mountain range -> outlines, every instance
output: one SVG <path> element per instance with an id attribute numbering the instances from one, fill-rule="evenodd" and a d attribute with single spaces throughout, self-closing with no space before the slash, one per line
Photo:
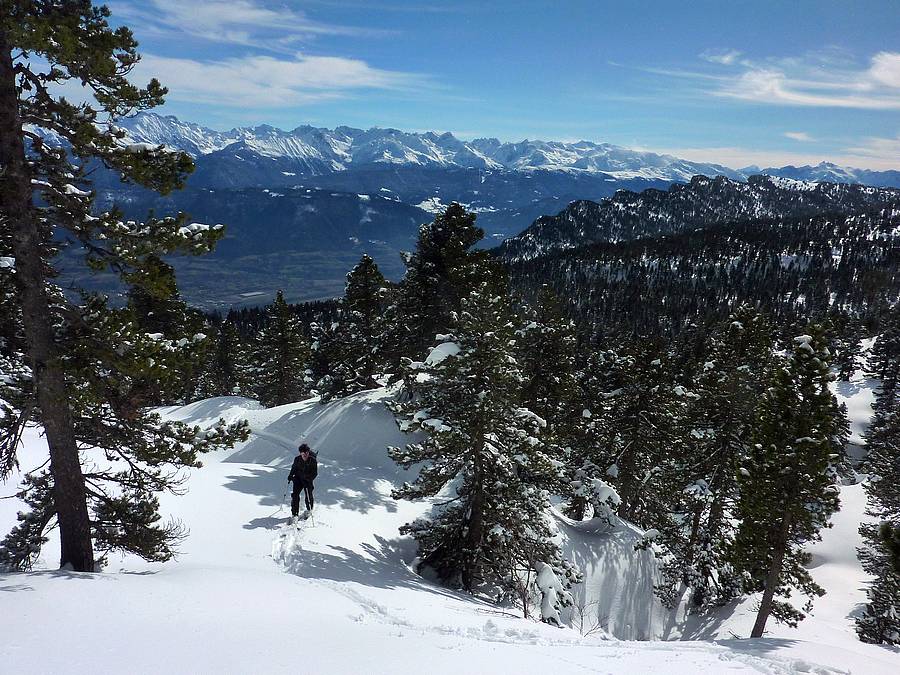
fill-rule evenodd
<path id="1" fill-rule="evenodd" d="M 219 132 L 172 116 L 143 113 L 119 122 L 130 145 L 163 145 L 192 154 L 196 167 L 183 190 L 163 197 L 135 186 L 122 184 L 115 173 L 99 170 L 92 174 L 100 209 L 117 204 L 129 218 L 142 218 L 151 210 L 160 213 L 185 210 L 194 220 L 227 224 L 226 238 L 212 256 L 176 262 L 186 299 L 204 306 L 252 304 L 269 299 L 281 287 L 292 302 L 341 294 L 346 271 L 365 252 L 373 256 L 389 278 L 397 279 L 404 272 L 400 252 L 412 248 L 419 226 L 455 200 L 478 214 L 478 224 L 486 231 L 485 246 L 494 246 L 526 229 L 541 217 L 556 214 L 574 202 L 603 200 L 621 191 L 665 190 L 699 175 L 745 182 L 756 167 L 739 170 L 601 143 L 527 140 L 511 144 L 494 139 L 461 140 L 449 133 L 413 133 L 390 129 L 319 128 L 305 125 L 288 131 L 265 125 Z M 758 171 L 799 181 L 829 180 L 900 186 L 900 171 L 873 172 L 824 164 L 814 167 L 782 167 Z"/>
<path id="2" fill-rule="evenodd" d="M 848 184 L 800 182 L 779 177 L 756 175 L 744 182 L 699 176 L 665 190 L 623 191 L 601 202 L 575 201 L 555 216 L 542 217 L 520 235 L 506 240 L 496 251 L 506 262 L 513 287 L 528 298 L 549 286 L 564 302 L 572 318 L 595 338 L 624 333 L 651 336 L 679 336 L 686 328 L 723 320 L 742 303 L 760 309 L 783 325 L 801 325 L 813 316 L 854 317 L 861 322 L 878 322 L 878 313 L 900 301 L 900 190 Z"/>
<path id="3" fill-rule="evenodd" d="M 723 223 L 751 220 L 779 221 L 788 218 L 801 218 L 830 213 L 855 214 L 878 208 L 900 205 L 900 189 L 878 188 L 856 184 L 801 181 L 776 176 L 758 175 L 750 176 L 747 181 L 735 181 L 722 176 L 713 178 L 697 175 L 687 183 L 673 185 L 666 191 L 651 189 L 638 193 L 623 190 L 600 202 L 581 200 L 573 202 L 556 215 L 541 217 L 522 233 L 503 242 L 499 248 L 501 256 L 512 261 L 526 260 L 553 252 L 577 248 L 597 243 L 619 243 L 643 238 L 663 236 Z"/>
<path id="4" fill-rule="evenodd" d="M 523 172 L 560 171 L 572 173 L 603 174 L 616 180 L 642 179 L 674 182 L 689 180 L 693 175 L 722 176 L 741 180 L 755 174 L 766 174 L 801 180 L 859 183 L 882 187 L 900 187 L 900 171 L 876 171 L 843 167 L 825 161 L 815 166 L 749 167 L 732 169 L 720 164 L 694 162 L 668 155 L 635 150 L 607 143 L 528 140 L 517 142 L 502 142 L 495 138 L 479 138 L 469 141 L 460 140 L 448 132 L 411 133 L 389 128 L 372 128 L 365 130 L 342 126 L 331 129 L 303 125 L 289 131 L 266 125 L 217 131 L 170 116 L 144 113 L 120 122 L 131 143 L 163 144 L 191 154 L 198 163 L 198 174 L 208 182 L 218 179 L 224 183 L 230 180 L 223 175 L 217 176 L 213 166 L 229 158 L 256 165 L 259 158 L 290 166 L 293 171 L 283 171 L 281 181 L 291 183 L 297 178 L 383 165 L 449 169 L 458 168 Z M 264 176 L 249 177 L 237 172 L 229 177 L 233 185 L 260 185 Z"/>
<path id="5" fill-rule="evenodd" d="M 315 176 L 373 165 L 413 166 L 422 168 L 502 170 L 521 172 L 554 171 L 602 173 L 619 180 L 639 178 L 668 181 L 686 180 L 695 175 L 725 175 L 735 178 L 745 177 L 740 173 L 716 164 L 690 162 L 671 156 L 633 150 L 605 143 L 528 140 L 512 143 L 488 137 L 465 142 L 448 133 L 413 133 L 387 128 L 358 129 L 344 126 L 328 129 L 304 125 L 288 131 L 265 125 L 220 132 L 168 116 L 145 113 L 120 122 L 131 143 L 161 144 L 188 152 L 197 160 L 199 176 L 211 171 L 211 166 L 231 156 L 245 162 L 260 158 L 289 166 L 293 170 L 281 172 L 287 182 L 296 177 Z"/>

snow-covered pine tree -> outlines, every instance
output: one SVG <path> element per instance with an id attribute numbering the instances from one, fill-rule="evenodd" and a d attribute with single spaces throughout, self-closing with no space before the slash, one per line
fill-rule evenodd
<path id="1" fill-rule="evenodd" d="M 615 512 L 621 501 L 614 487 L 618 478 L 617 456 L 613 441 L 617 420 L 612 417 L 613 401 L 622 391 L 622 358 L 610 350 L 591 351 L 577 370 L 575 390 L 565 410 L 566 417 L 560 426 L 557 443 L 562 449 L 561 455 L 565 465 L 565 478 L 559 492 L 567 501 L 565 509 L 568 516 L 580 521 L 587 515 L 604 519 L 611 525 L 615 523 Z"/>
<path id="2" fill-rule="evenodd" d="M 688 589 L 692 611 L 700 611 L 723 604 L 741 592 L 741 588 L 732 560 L 739 491 L 739 470 L 752 442 L 758 401 L 769 380 L 774 341 L 769 323 L 751 308 L 741 307 L 713 331 L 706 343 L 693 383 L 693 394 L 684 412 L 686 460 L 681 467 L 678 479 L 682 488 L 678 504 L 672 504 L 677 518 L 667 520 L 668 527 L 660 526 L 661 534 L 654 541 L 662 550 L 661 569 L 663 580 L 655 590 L 666 606 L 676 606 Z"/>
<path id="3" fill-rule="evenodd" d="M 328 371 L 318 382 L 317 386 L 324 401 L 337 396 L 344 396 L 377 386 L 374 377 L 385 364 L 385 312 L 387 308 L 387 294 L 386 281 L 372 258 L 365 254 L 347 276 L 345 295 L 341 303 L 341 320 L 328 330 L 319 329 L 315 335 L 319 356 L 327 362 Z"/>
<path id="4" fill-rule="evenodd" d="M 89 0 L 57 1 L 9 0 L 0 14 L 0 213 L 4 267 L 13 270 L 15 311 L 8 316 L 22 318 L 15 331 L 22 339 L 10 352 L 26 360 L 0 393 L 6 409 L 0 424 L 0 466 L 12 466 L 22 425 L 34 421 L 44 428 L 50 452 L 49 472 L 26 481 L 24 499 L 34 507 L 25 532 L 18 530 L 18 540 L 39 547 L 48 512 L 58 524 L 61 544 L 60 564 L 82 572 L 95 570 L 94 541 L 100 548 L 121 547 L 158 560 L 170 555 L 171 532 L 158 527 L 153 491 L 174 485 L 159 468 L 196 464 L 197 452 L 240 438 L 243 429 L 221 427 L 205 439 L 183 425 L 163 424 L 147 410 L 140 391 L 131 391 L 134 381 L 163 366 L 169 342 L 154 340 L 136 327 L 131 314 L 108 308 L 102 298 L 88 296 L 78 304 L 63 296 L 53 284 L 60 247 L 67 246 L 66 260 L 77 261 L 81 253 L 89 269 L 111 271 L 124 280 L 150 256 L 206 253 L 222 235 L 222 228 L 186 224 L 184 216 L 124 223 L 117 211 L 93 212 L 86 168 L 87 161 L 100 162 L 126 180 L 163 193 L 181 186 L 193 163 L 187 155 L 123 141 L 125 134 L 114 125 L 117 118 L 161 104 L 166 90 L 154 79 L 143 89 L 126 79 L 138 60 L 135 40 L 127 27 L 110 28 L 107 7 L 94 7 Z M 84 471 L 79 448 L 98 446 L 126 467 Z M 73 104 L 59 93 L 77 84 L 87 101 Z M 44 133 L 55 135 L 66 147 L 44 144 Z"/>
<path id="5" fill-rule="evenodd" d="M 293 314 L 290 307 L 284 300 L 283 292 L 279 289 L 273 304 L 266 309 L 266 324 L 256 337 L 253 348 L 249 387 L 264 405 L 271 407 L 301 400 L 309 393 L 307 370 L 310 358 L 310 346 L 303 332 L 301 323 Z"/>
<path id="6" fill-rule="evenodd" d="M 233 322 L 226 318 L 214 329 L 213 346 L 207 353 L 205 363 L 198 382 L 196 394 L 199 399 L 219 396 L 243 395 L 248 391 L 246 382 L 249 365 L 247 361 L 246 348 Z"/>
<path id="7" fill-rule="evenodd" d="M 185 347 L 190 343 L 191 349 L 179 349 L 171 358 L 165 377 L 149 383 L 145 399 L 148 404 L 160 405 L 164 403 L 185 403 L 194 396 L 200 375 L 214 345 L 212 340 L 206 338 L 211 329 L 201 312 L 188 306 L 181 298 L 178 290 L 174 268 L 155 254 L 145 258 L 137 268 L 125 277 L 129 285 L 126 295 L 127 304 L 138 327 L 146 333 L 155 335 L 162 339 L 179 342 L 181 347 Z"/>
<path id="8" fill-rule="evenodd" d="M 310 353 L 309 366 L 310 380 L 314 383 L 314 392 L 318 394 L 323 403 L 327 402 L 336 396 L 340 396 L 346 389 L 346 383 L 352 379 L 352 374 L 346 367 L 342 352 L 345 343 L 342 338 L 340 321 L 315 321 L 310 326 Z"/>
<path id="9" fill-rule="evenodd" d="M 522 405 L 536 413 L 548 423 L 548 427 L 554 432 L 567 417 L 566 411 L 574 394 L 576 384 L 575 375 L 576 344 L 574 324 L 564 317 L 560 301 L 549 287 L 543 287 L 539 293 L 534 307 L 526 311 L 523 318 L 524 326 L 517 331 L 521 367 L 524 380 L 522 391 Z"/>
<path id="10" fill-rule="evenodd" d="M 554 539 L 554 527 L 548 511 L 550 505 L 548 487 L 557 484 L 559 470 L 540 439 L 545 422 L 520 404 L 522 373 L 516 359 L 515 335 L 510 307 L 504 296 L 483 285 L 465 300 L 448 341 L 436 348 L 425 362 L 407 365 L 412 372 L 406 380 L 419 382 L 413 398 L 392 405 L 401 429 L 424 431 L 425 439 L 402 448 L 389 448 L 390 456 L 404 468 L 423 463 L 417 479 L 395 490 L 394 497 L 413 500 L 438 496 L 440 502 L 432 517 L 419 519 L 402 527 L 401 532 L 412 534 L 418 542 L 421 567 L 433 570 L 444 582 L 461 585 L 466 591 L 519 599 L 527 615 L 540 562 L 547 564 L 566 587 L 578 577 L 573 566 L 564 559 Z"/>
<path id="11" fill-rule="evenodd" d="M 837 370 L 838 379 L 842 381 L 849 381 L 860 365 L 862 354 L 862 348 L 861 341 L 864 336 L 862 324 L 858 317 L 844 312 L 835 311 L 829 318 L 832 330 L 835 335 L 833 342 L 833 350 L 834 354 L 833 365 Z"/>
<path id="12" fill-rule="evenodd" d="M 657 528 L 670 513 L 677 499 L 674 493 L 679 487 L 673 476 L 685 456 L 684 437 L 681 419 L 688 392 L 685 388 L 676 384 L 673 371 L 666 358 L 646 342 L 638 342 L 628 347 L 625 353 L 611 364 L 616 370 L 611 379 L 619 383 L 608 400 L 606 414 L 611 422 L 605 426 L 611 433 L 605 444 L 613 453 L 613 462 L 606 470 L 621 498 L 620 515 L 644 528 Z"/>
<path id="13" fill-rule="evenodd" d="M 755 441 L 739 471 L 741 479 L 738 513 L 740 524 L 736 537 L 734 561 L 744 576 L 745 592 L 763 592 L 751 637 L 762 637 L 769 615 L 794 627 L 805 615 L 787 602 L 776 600 L 776 595 L 788 597 L 796 588 L 810 598 L 804 610 L 808 611 L 813 599 L 825 592 L 811 577 L 806 567 L 811 557 L 804 547 L 820 538 L 820 529 L 829 526 L 828 517 L 839 508 L 838 466 L 842 461 L 848 425 L 828 385 L 831 380 L 827 342 L 822 327 L 810 325 L 807 334 L 796 337 L 791 357 L 775 366 L 770 386 L 762 396 Z"/>
<path id="14" fill-rule="evenodd" d="M 876 372 L 883 377 L 873 407 L 874 415 L 866 434 L 867 456 L 863 464 L 869 478 L 864 486 L 867 496 L 867 514 L 875 518 L 877 522 L 861 524 L 860 532 L 865 542 L 858 552 L 864 570 L 873 577 L 867 590 L 867 603 L 864 611 L 856 620 L 856 630 L 861 640 L 873 643 L 900 644 L 900 381 L 900 342 L 891 324 L 873 345 L 871 362 Z"/>
<path id="15" fill-rule="evenodd" d="M 900 365 L 898 365 L 898 355 L 900 355 L 900 305 L 888 315 L 883 324 L 883 330 L 876 340 L 869 353 L 866 364 L 866 372 L 869 377 L 881 380 L 882 391 L 886 390 L 893 391 L 900 382 Z"/>
<path id="16" fill-rule="evenodd" d="M 420 227 L 415 251 L 407 256 L 407 272 L 399 285 L 396 303 L 391 311 L 392 325 L 390 344 L 390 361 L 398 364 L 403 357 L 413 356 L 419 359 L 433 343 L 435 335 L 446 331 L 450 324 L 453 313 L 458 311 L 462 300 L 484 274 L 483 266 L 487 258 L 487 252 L 471 248 L 484 237 L 484 231 L 475 225 L 476 214 L 467 212 L 460 204 L 454 202 L 432 222 Z"/>

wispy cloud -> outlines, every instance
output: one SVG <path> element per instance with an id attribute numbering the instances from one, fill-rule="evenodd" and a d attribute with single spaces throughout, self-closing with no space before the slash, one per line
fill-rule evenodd
<path id="1" fill-rule="evenodd" d="M 139 2 L 117 0 L 111 4 L 115 16 L 140 26 L 139 34 L 150 34 L 177 37 L 189 36 L 207 41 L 254 47 L 265 51 L 284 51 L 290 45 L 310 40 L 322 35 L 378 35 L 377 31 L 365 28 L 324 23 L 312 20 L 303 12 L 283 5 L 277 8 L 265 5 L 257 0 L 146 0 Z"/>
<path id="2" fill-rule="evenodd" d="M 865 66 L 851 63 L 843 53 L 827 52 L 791 58 L 756 61 L 738 58 L 735 52 L 729 52 L 717 59 L 704 56 L 705 60 L 728 67 L 728 72 L 716 73 L 712 81 L 709 73 L 672 72 L 673 75 L 711 81 L 710 92 L 719 96 L 768 105 L 802 106 L 881 110 L 900 110 L 900 53 L 883 51 L 875 54 Z"/>
<path id="3" fill-rule="evenodd" d="M 736 146 L 643 148 L 662 154 L 667 154 L 694 161 L 720 164 L 735 168 L 741 168 L 754 165 L 764 168 L 791 165 L 797 166 L 818 164 L 823 161 L 849 167 L 860 167 L 875 170 L 900 170 L 900 137 L 892 139 L 870 138 L 863 140 L 858 147 L 847 147 L 837 151 L 821 152 L 792 152 L 775 149 L 764 150 Z"/>
<path id="4" fill-rule="evenodd" d="M 860 163 L 866 166 L 900 169 L 900 134 L 893 138 L 873 137 L 864 138 L 857 146 L 847 148 L 847 152 L 851 153 L 860 158 Z"/>
<path id="5" fill-rule="evenodd" d="M 731 49 L 733 50 L 726 50 L 708 51 L 704 52 L 700 55 L 703 59 L 712 63 L 716 63 L 724 65 L 732 65 L 737 62 L 742 53 L 740 51 Z"/>
<path id="6" fill-rule="evenodd" d="M 397 90 L 428 85 L 427 78 L 415 74 L 378 69 L 361 60 L 339 57 L 297 55 L 289 59 L 262 55 L 220 60 L 211 62 L 146 54 L 134 74 L 138 80 L 157 76 L 169 89 L 168 99 L 213 105 L 228 108 L 262 109 L 285 108 L 344 97 L 354 91 L 370 89 Z"/>
<path id="7" fill-rule="evenodd" d="M 802 142 L 813 142 L 815 139 L 806 132 L 799 132 L 787 131 L 783 133 L 784 137 L 797 141 Z"/>

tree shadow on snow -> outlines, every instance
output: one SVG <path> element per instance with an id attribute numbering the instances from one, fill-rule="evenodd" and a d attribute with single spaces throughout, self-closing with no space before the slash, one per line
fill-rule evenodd
<path id="1" fill-rule="evenodd" d="M 764 638 L 727 639 L 715 640 L 716 644 L 722 645 L 732 650 L 754 656 L 762 656 L 775 651 L 789 648 L 799 643 L 797 639 L 783 638 Z"/>
<path id="2" fill-rule="evenodd" d="M 332 506 L 365 514 L 375 508 L 382 508 L 392 513 L 397 511 L 396 502 L 390 496 L 391 483 L 383 478 L 374 470 L 367 468 L 332 466 L 323 460 L 319 468 L 319 476 L 315 482 L 314 497 L 317 505 Z M 259 496 L 261 505 L 270 506 L 289 505 L 292 484 L 287 483 L 288 467 L 279 469 L 247 467 L 242 469 L 243 473 L 227 476 L 226 487 L 239 492 Z"/>
<path id="3" fill-rule="evenodd" d="M 69 570 L 55 569 L 53 570 L 37 570 L 17 572 L 6 572 L 0 573 L 0 584 L 9 581 L 18 581 L 32 578 L 47 577 L 70 580 L 109 580 L 114 578 L 115 573 L 101 573 L 77 572 Z M 7 586 L 0 586 L 0 591 L 10 592 L 27 591 L 34 591 L 33 587 L 23 583 L 13 583 Z"/>
<path id="4" fill-rule="evenodd" d="M 279 517 L 272 516 L 257 518 L 253 519 L 243 526 L 244 529 L 252 530 L 253 529 L 267 529 L 271 530 L 286 525 L 290 520 L 290 515 L 284 515 Z"/>
<path id="5" fill-rule="evenodd" d="M 410 539 L 387 540 L 376 535 L 377 545 L 366 543 L 362 545 L 363 553 L 341 546 L 329 545 L 330 552 L 310 551 L 297 546 L 286 552 L 281 562 L 286 572 L 305 579 L 324 580 L 341 583 L 352 582 L 371 587 L 386 589 L 404 588 L 419 591 L 424 591 L 448 598 L 479 604 L 496 609 L 493 605 L 470 595 L 434 584 L 415 573 L 407 566 L 406 561 L 414 558 L 416 543 Z"/>
<path id="6" fill-rule="evenodd" d="M 565 550 L 567 554 L 585 573 L 587 583 L 577 585 L 573 590 L 575 604 L 584 614 L 584 630 L 598 626 L 618 639 L 645 640 L 654 639 L 654 626 L 657 616 L 656 602 L 652 601 L 656 567 L 650 551 L 634 551 L 635 535 L 623 527 L 617 527 L 609 531 L 591 536 L 570 534 Z M 636 564 L 635 557 L 643 558 L 640 564 Z"/>
<path id="7" fill-rule="evenodd" d="M 689 640 L 712 641 L 717 639 L 719 629 L 727 622 L 738 609 L 741 604 L 737 599 L 715 609 L 715 611 L 701 614 L 692 614 L 682 620 L 679 626 L 681 630 L 680 640 Z M 670 614 L 674 617 L 674 611 Z"/>
<path id="8" fill-rule="evenodd" d="M 835 382 L 836 392 L 845 398 L 850 398 L 859 393 L 870 385 L 870 381 L 868 380 L 846 382 L 846 381 L 839 380 Z"/>
<path id="9" fill-rule="evenodd" d="M 30 591 L 34 591 L 33 587 L 26 584 L 12 584 L 8 585 L 0 586 L 0 592 L 11 592 Z"/>

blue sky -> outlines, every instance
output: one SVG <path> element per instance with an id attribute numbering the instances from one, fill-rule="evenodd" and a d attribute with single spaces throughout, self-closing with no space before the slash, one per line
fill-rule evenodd
<path id="1" fill-rule="evenodd" d="M 676 2 L 534 1 L 333 0 L 109 0 L 115 19 L 132 27 L 144 55 L 134 79 L 157 76 L 171 91 L 163 112 L 219 129 L 265 123 L 289 129 L 302 124 L 450 131 L 464 138 L 494 136 L 506 141 L 527 138 L 603 141 L 735 166 L 817 162 L 823 160 L 870 168 L 900 168 L 900 4 L 897 0 Z"/>

